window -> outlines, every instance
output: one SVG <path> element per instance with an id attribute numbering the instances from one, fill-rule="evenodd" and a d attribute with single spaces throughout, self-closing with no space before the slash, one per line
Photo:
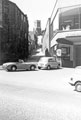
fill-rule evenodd
<path id="1" fill-rule="evenodd" d="M 56 61 L 55 56 L 53 59 L 49 59 L 48 62 L 52 62 Z"/>

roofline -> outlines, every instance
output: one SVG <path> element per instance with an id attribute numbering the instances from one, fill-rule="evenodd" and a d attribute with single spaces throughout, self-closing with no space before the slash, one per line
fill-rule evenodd
<path id="1" fill-rule="evenodd" d="M 17 6 L 17 10 L 18 8 L 20 12 L 25 16 L 27 16 L 27 14 L 26 14 L 21 10 L 17 4 L 9 0 L 7 1 L 9 2 L 15 6 L 16 8 Z"/>

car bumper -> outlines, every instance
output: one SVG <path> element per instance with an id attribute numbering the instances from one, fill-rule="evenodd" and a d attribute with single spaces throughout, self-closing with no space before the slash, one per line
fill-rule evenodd
<path id="1" fill-rule="evenodd" d="M 72 86 L 76 85 L 72 82 L 70 82 L 68 83 Z"/>
<path id="2" fill-rule="evenodd" d="M 69 84 L 73 86 L 75 85 L 75 81 L 74 78 L 70 78 Z"/>
<path id="3" fill-rule="evenodd" d="M 3 69 L 7 71 L 10 71 L 10 68 L 7 66 L 2 66 Z"/>
<path id="4" fill-rule="evenodd" d="M 2 66 L 3 69 L 6 69 L 6 66 Z"/>
<path id="5" fill-rule="evenodd" d="M 48 66 L 44 66 L 40 65 L 42 66 L 38 66 L 38 69 L 46 69 L 47 67 Z"/>

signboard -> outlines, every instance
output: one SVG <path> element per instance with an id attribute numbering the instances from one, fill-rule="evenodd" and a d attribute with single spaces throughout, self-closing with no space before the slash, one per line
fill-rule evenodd
<path id="1" fill-rule="evenodd" d="M 61 56 L 62 51 L 60 50 L 62 49 L 57 49 L 56 54 L 57 56 Z"/>
<path id="2" fill-rule="evenodd" d="M 62 54 L 67 54 L 67 48 L 62 48 Z"/>

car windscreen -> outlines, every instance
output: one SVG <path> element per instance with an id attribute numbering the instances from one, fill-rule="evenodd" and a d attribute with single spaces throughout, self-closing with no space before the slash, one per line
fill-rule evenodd
<path id="1" fill-rule="evenodd" d="M 40 60 L 38 61 L 43 62 L 47 62 L 49 60 L 46 58 L 40 58 Z"/>

